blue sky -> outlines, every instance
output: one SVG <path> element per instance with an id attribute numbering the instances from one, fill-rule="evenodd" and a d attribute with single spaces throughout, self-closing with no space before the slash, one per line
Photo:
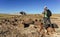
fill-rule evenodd
<path id="1" fill-rule="evenodd" d="M 7 13 L 5 14 L 16 13 L 21 11 L 25 11 L 26 13 L 33 14 L 37 14 L 42 12 L 45 5 L 53 12 L 51 13 L 55 13 L 59 14 L 60 12 L 60 0 L 0 0 L 0 13 Z"/>

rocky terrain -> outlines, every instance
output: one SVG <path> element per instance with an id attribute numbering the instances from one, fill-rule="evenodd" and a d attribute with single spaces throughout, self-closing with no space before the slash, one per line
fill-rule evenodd
<path id="1" fill-rule="evenodd" d="M 45 35 L 45 36 L 42 36 L 38 30 L 38 28 L 35 28 L 33 23 L 32 23 L 32 21 L 34 22 L 36 18 L 38 20 L 40 21 L 42 19 L 42 16 L 40 14 L 34 14 L 34 15 L 0 15 L 0 37 L 59 37 L 60 36 L 60 15 L 54 15 L 51 18 L 52 23 L 56 23 L 59 26 L 59 28 L 56 29 L 56 33 L 52 34 L 52 35 Z M 25 22 L 29 24 L 29 26 L 28 27 L 24 28 L 24 24 L 23 23 L 25 23 Z M 27 21 L 27 22 L 26 21 Z"/>

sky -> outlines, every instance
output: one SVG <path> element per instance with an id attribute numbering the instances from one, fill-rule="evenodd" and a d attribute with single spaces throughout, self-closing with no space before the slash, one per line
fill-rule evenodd
<path id="1" fill-rule="evenodd" d="M 60 0 L 0 0 L 0 13 L 10 14 L 19 12 L 23 11 L 29 14 L 39 14 L 43 12 L 44 8 L 44 6 L 45 6 L 49 7 L 47 8 L 50 9 L 53 14 L 59 14 L 60 12 Z"/>

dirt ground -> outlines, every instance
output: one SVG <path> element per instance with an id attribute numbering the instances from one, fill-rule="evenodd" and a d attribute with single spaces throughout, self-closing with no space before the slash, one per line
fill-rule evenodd
<path id="1" fill-rule="evenodd" d="M 42 15 L 38 14 L 23 15 L 22 16 L 20 15 L 2 15 L 1 13 L 0 18 L 0 37 L 40 37 L 38 33 L 37 31 L 36 33 L 36 29 L 32 28 L 30 28 L 24 29 L 22 24 L 20 23 L 24 20 L 28 20 L 29 18 L 31 22 L 32 19 L 34 21 L 36 19 L 41 20 L 42 19 Z M 60 15 L 58 14 L 54 14 L 51 18 L 51 22 L 54 23 L 56 23 L 57 24 L 59 28 L 56 28 L 56 33 L 55 33 L 51 35 L 47 35 L 46 37 L 60 37 Z M 24 35 L 19 34 L 22 33 Z M 22 20 L 22 21 L 21 22 L 21 20 Z M 13 26 L 12 27 L 12 25 L 13 25 Z M 25 36 L 25 34 L 26 34 L 26 35 Z"/>

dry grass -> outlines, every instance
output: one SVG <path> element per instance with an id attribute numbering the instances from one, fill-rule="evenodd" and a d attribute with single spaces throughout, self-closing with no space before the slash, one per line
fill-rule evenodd
<path id="1" fill-rule="evenodd" d="M 19 35 L 20 34 L 20 36 L 19 37 L 21 36 L 22 37 L 23 35 L 21 35 L 20 33 L 24 32 L 24 34 L 26 34 L 25 31 L 29 31 L 29 32 L 27 32 L 27 34 L 29 33 L 29 35 L 28 36 L 30 36 L 30 35 L 33 36 L 34 35 L 36 37 L 37 34 L 39 35 L 37 32 L 34 31 L 34 29 L 32 29 L 32 31 L 34 31 L 34 32 L 30 32 L 31 30 L 29 30 L 28 27 L 27 30 L 23 30 L 23 29 L 21 30 L 21 28 L 23 28 L 23 25 L 19 23 L 20 21 L 19 20 L 26 20 L 26 19 L 31 19 L 32 20 L 38 19 L 39 20 L 43 18 L 43 15 L 42 14 L 29 14 L 29 15 L 8 15 L 8 14 L 0 14 L 0 20 L 7 18 L 6 19 L 9 19 L 10 21 L 14 21 L 14 23 L 16 23 L 16 21 L 13 20 L 16 18 L 18 21 L 17 21 L 18 23 L 17 24 L 19 25 L 15 27 L 15 26 L 14 27 L 10 24 L 9 25 L 4 25 L 2 26 L 3 27 L 3 32 L 5 29 L 6 28 L 7 31 L 8 31 L 7 33 L 9 37 L 11 36 L 14 37 L 14 36 L 12 36 L 12 35 Z M 60 15 L 59 14 L 53 14 L 51 18 L 52 23 L 56 23 L 59 27 L 58 29 L 56 29 L 57 32 L 60 33 Z M 10 30 L 8 29 L 7 28 L 9 27 L 9 28 L 12 28 Z M 25 37 L 27 37 L 27 35 L 24 35 Z M 6 21 L 5 23 L 7 22 L 8 24 L 9 22 Z M 21 31 L 19 31 L 20 29 Z M 34 33 L 33 35 L 32 33 Z M 10 32 L 8 33 L 8 32 Z M 13 34 L 11 35 L 11 34 Z M 6 26 L 6 27 L 5 27 Z M 9 31 L 8 30 L 9 30 Z M 22 31 L 22 32 L 21 32 Z M 20 33 L 19 33 L 20 32 Z M 29 32 L 30 32 L 30 33 Z M 10 34 L 9 34 L 10 33 Z M 5 35 L 5 34 L 4 35 Z M 31 34 L 32 34 L 32 35 Z M 1 36 L 1 35 L 0 35 Z M 6 35 L 7 36 L 7 35 Z M 3 36 L 2 37 L 3 37 Z"/>

